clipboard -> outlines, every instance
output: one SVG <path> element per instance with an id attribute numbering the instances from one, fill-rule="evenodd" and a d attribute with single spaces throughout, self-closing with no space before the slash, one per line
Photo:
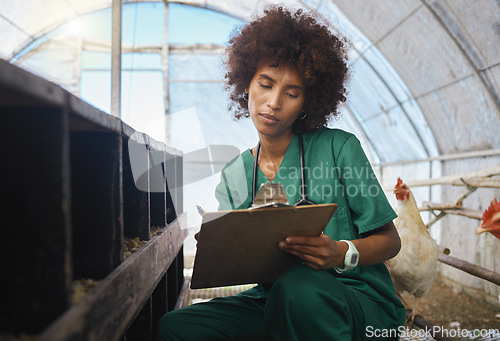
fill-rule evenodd
<path id="1" fill-rule="evenodd" d="M 337 209 L 337 203 L 305 206 L 286 206 L 204 213 L 197 247 L 190 289 L 196 289 L 255 283 L 270 283 L 275 281 L 290 267 L 302 263 L 301 259 L 280 249 L 277 243 L 292 235 L 319 236 Z"/>

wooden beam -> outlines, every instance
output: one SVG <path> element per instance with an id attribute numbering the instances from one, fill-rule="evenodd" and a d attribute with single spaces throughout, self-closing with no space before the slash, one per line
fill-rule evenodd
<path id="1" fill-rule="evenodd" d="M 409 187 L 425 186 L 429 186 L 441 184 L 446 184 L 462 186 L 466 186 L 466 184 L 472 187 L 489 187 L 485 185 L 485 181 L 479 181 L 476 179 L 486 178 L 491 177 L 496 175 L 500 175 L 500 166 L 497 166 L 489 168 L 459 175 L 452 175 L 433 179 L 419 180 L 406 182 Z M 492 183 L 496 186 L 500 185 L 500 179 L 490 179 Z M 476 185 L 482 185 L 480 186 L 474 186 Z"/>
<path id="2" fill-rule="evenodd" d="M 439 210 L 450 209 L 461 208 L 462 206 L 462 202 L 460 201 L 445 203 L 435 203 L 424 201 L 421 208 L 419 208 L 420 211 Z"/>
<path id="3" fill-rule="evenodd" d="M 482 214 L 483 214 L 480 210 L 476 210 L 467 208 L 459 208 L 455 209 L 450 209 L 444 210 L 445 213 L 450 214 L 464 216 L 473 219 L 478 220 L 482 220 Z"/>
<path id="4" fill-rule="evenodd" d="M 449 255 L 451 252 L 452 251 L 448 248 L 441 247 L 439 248 L 440 252 L 444 253 L 445 255 Z"/>
<path id="5" fill-rule="evenodd" d="M 482 177 L 480 178 L 472 178 L 455 180 L 451 182 L 451 185 L 458 186 L 478 187 L 495 188 L 500 188 L 500 178 L 488 178 Z"/>
<path id="6" fill-rule="evenodd" d="M 40 335 L 38 341 L 49 341 L 68 340 L 76 338 L 83 340 L 118 340 L 127 328 L 129 323 L 149 298 L 158 282 L 175 259 L 181 249 L 183 240 L 187 234 L 185 213 L 166 228 L 164 232 L 150 240 L 143 248 L 132 255 L 107 277 L 78 304 L 71 308 Z"/>
<path id="7" fill-rule="evenodd" d="M 438 210 L 442 212 L 442 213 L 456 215 L 464 216 L 469 218 L 478 220 L 482 220 L 482 213 L 480 210 L 476 210 L 472 209 L 459 207 L 457 208 L 447 208 L 443 207 L 439 208 L 439 206 L 431 207 L 432 206 L 427 207 L 423 206 L 425 207 L 419 208 L 420 211 L 429 211 Z"/>
<path id="8" fill-rule="evenodd" d="M 27 71 L 7 62 L 0 58 L 0 106 L 4 107 L 9 106 L 19 106 L 26 107 L 41 106 L 64 107 L 66 102 L 66 91 L 60 87 L 46 80 L 36 76 Z"/>
<path id="9" fill-rule="evenodd" d="M 487 150 L 481 150 L 451 154 L 442 155 L 438 156 L 421 159 L 406 160 L 391 162 L 385 162 L 373 165 L 376 166 L 386 167 L 395 166 L 399 166 L 425 162 L 428 163 L 434 161 L 443 161 L 454 160 L 475 158 L 496 156 L 500 155 L 500 149 L 489 149 Z"/>
<path id="10" fill-rule="evenodd" d="M 443 253 L 439 253 L 439 257 L 438 260 L 443 263 L 447 264 L 470 274 L 480 278 L 484 279 L 497 285 L 500 285 L 500 273 L 497 273 L 479 266 L 457 258 L 447 255 Z"/>

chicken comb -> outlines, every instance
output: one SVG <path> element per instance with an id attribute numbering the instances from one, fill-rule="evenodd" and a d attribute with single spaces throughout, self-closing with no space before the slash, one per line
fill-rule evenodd
<path id="1" fill-rule="evenodd" d="M 403 182 L 401 179 L 401 178 L 398 177 L 397 183 L 395 187 L 399 187 Z"/>
<path id="2" fill-rule="evenodd" d="M 485 221 L 489 219 L 496 213 L 500 212 L 500 202 L 499 202 L 496 197 L 494 200 L 492 200 L 490 205 L 489 208 L 484 211 L 483 216 L 483 221 Z"/>

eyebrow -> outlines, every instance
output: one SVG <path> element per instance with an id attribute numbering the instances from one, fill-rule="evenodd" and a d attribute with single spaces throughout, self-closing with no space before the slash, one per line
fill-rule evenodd
<path id="1" fill-rule="evenodd" d="M 298 85 L 293 84 L 289 84 L 288 83 L 287 88 L 293 88 L 298 89 L 304 91 L 304 88 Z M 275 83 L 277 82 L 272 78 L 269 76 L 265 74 L 259 74 L 260 77 L 267 79 L 272 82 Z"/>

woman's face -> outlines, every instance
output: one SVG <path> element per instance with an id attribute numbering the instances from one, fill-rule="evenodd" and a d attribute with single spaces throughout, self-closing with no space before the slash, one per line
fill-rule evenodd
<path id="1" fill-rule="evenodd" d="M 282 63 L 277 67 L 269 67 L 267 63 L 260 63 L 260 64 L 250 83 L 248 91 L 249 96 L 248 105 L 249 112 L 254 125 L 260 134 L 271 137 L 277 137 L 284 134 L 292 134 L 292 126 L 299 115 L 304 104 L 305 98 L 305 88 L 303 80 L 300 74 L 296 68 L 290 64 Z"/>

